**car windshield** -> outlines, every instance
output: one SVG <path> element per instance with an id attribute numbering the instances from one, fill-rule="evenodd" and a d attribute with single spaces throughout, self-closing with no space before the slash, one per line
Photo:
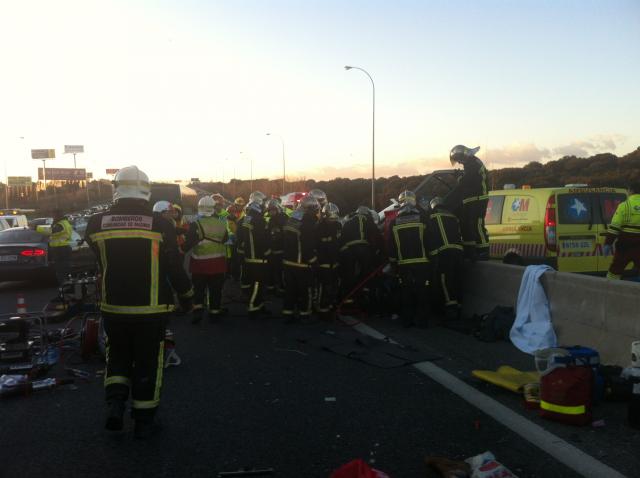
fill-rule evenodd
<path id="1" fill-rule="evenodd" d="M 28 229 L 8 229 L 0 232 L 0 244 L 17 243 L 29 243 L 46 242 L 46 236 L 43 235 Z"/>

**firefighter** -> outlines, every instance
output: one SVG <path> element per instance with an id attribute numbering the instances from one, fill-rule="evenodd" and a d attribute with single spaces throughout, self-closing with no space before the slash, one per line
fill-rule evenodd
<path id="1" fill-rule="evenodd" d="M 342 226 L 340 222 L 339 209 L 334 203 L 328 203 L 323 207 L 321 219 L 317 226 L 316 232 L 318 264 L 318 311 L 323 319 L 327 320 L 331 318 L 331 311 L 337 300 L 338 281 L 339 247 Z"/>
<path id="2" fill-rule="evenodd" d="M 72 249 L 71 245 L 72 241 L 73 227 L 67 218 L 63 214 L 61 210 L 58 209 L 54 211 L 54 221 L 51 230 L 51 235 L 49 239 L 49 253 L 54 266 L 55 273 L 58 285 L 61 286 L 67 278 L 71 271 L 71 257 Z"/>
<path id="3" fill-rule="evenodd" d="M 347 297 L 355 288 L 373 269 L 374 260 L 378 253 L 382 242 L 382 237 L 374 221 L 370 209 L 365 206 L 360 206 L 347 220 L 343 225 L 339 243 L 340 247 L 340 268 L 342 276 L 341 286 L 342 290 L 341 295 L 346 303 L 352 303 L 353 299 Z"/>
<path id="4" fill-rule="evenodd" d="M 300 202 L 299 206 L 288 220 L 286 225 L 283 229 L 283 246 L 284 250 L 283 261 L 285 292 L 282 313 L 285 318 L 285 323 L 293 323 L 303 318 L 308 320 L 312 313 L 314 277 L 314 268 L 317 262 L 316 251 L 316 226 L 319 209 L 319 202 L 311 196 L 305 196 Z M 296 317 L 296 307 L 298 312 Z"/>
<path id="5" fill-rule="evenodd" d="M 250 296 L 248 304 L 248 317 L 254 319 L 262 315 L 268 315 L 268 311 L 264 309 L 264 290 L 268 281 L 268 270 L 267 259 L 270 254 L 269 239 L 266 222 L 264 218 L 264 210 L 262 202 L 255 200 L 248 203 L 245 211 L 245 215 L 239 223 L 237 232 L 238 248 L 243 251 L 242 279 L 243 287 L 247 286 Z"/>
<path id="6" fill-rule="evenodd" d="M 607 274 L 607 279 L 621 279 L 627 265 L 633 261 L 635 269 L 640 267 L 640 194 L 636 194 L 634 188 L 628 187 L 629 194 L 628 199 L 619 204 L 612 218 L 605 241 L 605 245 L 603 251 L 605 256 L 610 256 L 613 252 L 613 260 Z"/>
<path id="7" fill-rule="evenodd" d="M 449 210 L 455 212 L 460 221 L 465 257 L 473 261 L 489 259 L 489 243 L 484 221 L 488 200 L 487 171 L 481 160 L 474 155 L 481 149 L 477 147 L 472 149 L 462 145 L 457 145 L 450 151 L 450 159 L 453 166 L 457 163 L 463 165 L 463 174 L 457 185 L 446 197 L 444 206 Z"/>
<path id="8" fill-rule="evenodd" d="M 463 248 L 459 222 L 458 218 L 444 207 L 444 199 L 435 196 L 430 203 L 429 222 L 427 228 L 427 240 L 429 247 L 429 254 L 433 269 L 434 289 L 439 289 L 445 308 L 445 316 L 449 319 L 460 319 L 462 294 L 463 262 Z"/>
<path id="9" fill-rule="evenodd" d="M 241 282 L 242 270 L 242 260 L 243 258 L 242 251 L 238 249 L 236 237 L 238 222 L 241 221 L 244 215 L 245 200 L 241 197 L 236 197 L 233 204 L 227 208 L 230 234 L 229 235 L 229 240 L 231 248 L 231 276 L 237 281 Z"/>
<path id="10" fill-rule="evenodd" d="M 288 216 L 283 212 L 283 208 L 277 200 L 272 199 L 267 203 L 268 227 L 271 253 L 268 260 L 270 281 L 269 288 L 279 294 L 284 294 L 282 261 L 283 253 L 283 229 L 287 222 Z"/>
<path id="11" fill-rule="evenodd" d="M 391 246 L 389 252 L 389 261 L 396 270 L 399 277 L 402 304 L 401 309 L 401 321 L 405 327 L 426 325 L 429 314 L 428 309 L 428 301 L 430 281 L 430 266 L 428 252 L 428 245 L 426 240 L 428 216 L 416 206 L 416 195 L 411 191 L 404 191 L 400 195 L 398 200 L 401 206 L 397 216 L 390 222 L 391 238 Z"/>
<path id="12" fill-rule="evenodd" d="M 163 358 L 166 319 L 174 307 L 173 289 L 177 292 L 181 307 L 186 311 L 191 311 L 193 290 L 181 262 L 176 240 L 175 226 L 159 215 L 154 216 L 149 204 L 150 186 L 148 176 L 134 165 L 119 170 L 114 179 L 114 204 L 108 211 L 94 215 L 90 218 L 86 231 L 88 242 L 98 259 L 102 280 L 101 301 L 100 306 L 106 334 L 106 359 L 105 390 L 108 409 L 105 426 L 109 430 L 122 430 L 126 400 L 132 395 L 132 415 L 135 421 L 135 438 L 147 438 L 158 430 L 154 418 L 159 405 L 164 362 Z"/>
<path id="13" fill-rule="evenodd" d="M 209 320 L 215 323 L 224 312 L 221 305 L 225 274 L 227 270 L 226 249 L 226 243 L 228 236 L 227 221 L 216 214 L 216 203 L 212 197 L 206 196 L 198 201 L 198 220 L 191 223 L 185 244 L 185 251 L 192 250 L 190 265 L 194 290 L 194 306 L 192 323 L 197 324 L 202 320 L 204 314 L 205 292 L 208 291 L 209 302 L 208 306 Z"/>
<path id="14" fill-rule="evenodd" d="M 153 206 L 153 213 L 154 217 L 161 217 L 171 223 L 176 228 L 176 222 L 174 216 L 174 210 L 173 206 L 170 202 L 165 200 L 161 200 L 156 202 Z"/>
<path id="15" fill-rule="evenodd" d="M 178 204 L 174 203 L 172 206 L 174 213 L 174 220 L 176 224 L 176 229 L 177 241 L 180 251 L 184 254 L 184 245 L 186 240 L 186 236 L 189 230 L 189 224 L 185 221 L 182 207 Z"/>

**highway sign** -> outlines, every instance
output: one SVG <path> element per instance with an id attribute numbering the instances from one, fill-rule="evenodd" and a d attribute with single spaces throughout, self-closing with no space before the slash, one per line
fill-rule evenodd
<path id="1" fill-rule="evenodd" d="M 106 174 L 111 175 L 115 175 L 120 170 L 118 169 L 106 169 Z"/>
<path id="2" fill-rule="evenodd" d="M 85 153 L 84 152 L 84 146 L 82 145 L 66 145 L 64 146 L 65 150 L 65 154 Z"/>
<path id="3" fill-rule="evenodd" d="M 86 175 L 86 179 L 93 179 L 93 173 L 91 172 L 87 172 Z"/>
<path id="4" fill-rule="evenodd" d="M 200 179 L 198 178 L 191 178 L 191 182 L 194 183 L 199 183 L 200 181 Z"/>
<path id="5" fill-rule="evenodd" d="M 32 180 L 31 176 L 8 176 L 7 181 L 8 179 L 8 186 L 15 187 L 30 187 L 32 184 Z"/>
<path id="6" fill-rule="evenodd" d="M 62 168 L 46 168 L 46 177 L 47 181 L 52 180 L 72 181 L 73 180 L 86 180 L 86 169 Z M 38 168 L 38 179 L 40 180 L 44 179 L 43 172 L 43 168 Z"/>
<path id="7" fill-rule="evenodd" d="M 55 149 L 32 149 L 31 152 L 32 159 L 44 160 L 49 159 L 54 159 L 55 157 Z"/>

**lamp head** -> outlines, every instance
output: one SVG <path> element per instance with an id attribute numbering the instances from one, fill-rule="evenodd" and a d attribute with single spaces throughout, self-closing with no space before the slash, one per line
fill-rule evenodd
<path id="1" fill-rule="evenodd" d="M 353 68 L 352 66 L 344 66 L 345 70 L 349 70 Z"/>

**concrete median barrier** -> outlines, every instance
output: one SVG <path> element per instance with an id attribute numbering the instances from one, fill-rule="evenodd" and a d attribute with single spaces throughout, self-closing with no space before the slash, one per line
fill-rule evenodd
<path id="1" fill-rule="evenodd" d="M 598 277 L 552 271 L 543 274 L 542 283 L 550 303 L 552 320 L 560 345 L 581 345 L 591 347 L 599 351 L 602 363 L 625 366 L 629 365 L 631 341 L 640 340 L 640 283 L 624 281 L 611 281 Z M 521 280 L 524 272 L 524 267 L 508 265 L 495 262 L 480 262 L 468 268 L 466 276 L 464 308 L 465 315 L 486 313 L 497 305 L 510 305 L 515 307 Z"/>

